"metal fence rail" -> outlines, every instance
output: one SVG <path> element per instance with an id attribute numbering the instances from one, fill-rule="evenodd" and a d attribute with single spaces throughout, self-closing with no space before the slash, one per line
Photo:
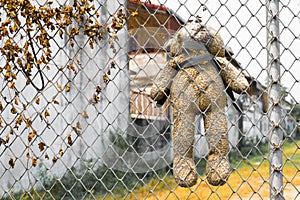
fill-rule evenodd
<path id="1" fill-rule="evenodd" d="M 284 199 L 282 190 L 283 186 L 282 169 L 282 156 L 281 147 L 283 136 L 283 132 L 279 128 L 281 112 L 281 108 L 280 103 L 281 99 L 280 76 L 280 51 L 279 28 L 279 2 L 271 1 L 267 2 L 268 18 L 267 17 L 268 37 L 268 66 L 270 81 L 270 86 L 268 95 L 271 102 L 270 105 L 270 109 L 268 113 L 271 124 L 270 137 L 270 182 L 271 192 L 270 199 Z"/>
<path id="2" fill-rule="evenodd" d="M 79 0 L 57 1 L 16 0 L 0 2 L 0 163 L 0 199 L 300 199 L 300 146 L 299 124 L 300 114 L 299 96 L 300 8 L 300 3 L 296 0 L 211 1 L 193 0 L 188 1 L 154 0 L 144 2 L 136 0 L 123 1 L 91 0 Z M 208 111 L 202 108 L 191 119 L 189 113 L 192 102 L 196 102 L 191 94 L 184 108 L 177 109 L 172 91 L 182 87 L 178 96 L 185 96 L 190 88 L 181 86 L 177 75 L 170 79 L 165 90 L 166 101 L 154 101 L 151 97 L 151 86 L 158 86 L 164 77 L 159 74 L 164 70 L 169 75 L 175 72 L 165 66 L 182 66 L 174 57 L 181 53 L 172 55 L 173 47 L 185 45 L 176 43 L 169 45 L 191 20 L 201 21 L 221 36 L 227 51 L 226 56 L 239 74 L 234 80 L 243 77 L 247 80 L 248 87 L 239 94 L 233 93 L 233 100 L 227 95 L 227 104 L 224 111 L 218 111 L 211 125 L 207 125 Z M 216 164 L 211 160 L 212 149 L 230 162 L 229 176 L 222 179 L 223 185 L 215 186 L 210 184 L 215 169 L 220 177 L 221 172 L 210 166 Z M 188 187 L 180 187 L 178 175 L 189 168 L 196 176 L 195 185 Z M 212 137 L 208 127 L 215 127 L 222 122 L 222 115 L 227 119 L 227 132 Z M 228 142 L 211 144 L 212 140 L 228 136 Z M 214 85 L 222 74 L 223 69 L 210 78 Z M 179 157 L 176 148 L 181 145 L 188 149 Z M 216 99 L 228 92 L 230 86 L 225 86 Z M 179 169 L 173 158 L 184 158 Z M 197 51 L 192 44 L 186 51 L 190 53 Z M 175 115 L 185 118 L 181 126 Z M 193 130 L 185 135 L 176 131 L 181 130 Z M 195 163 L 195 170 L 190 162 L 192 146 L 192 159 Z M 182 185 L 188 185 L 188 174 Z M 200 71 L 210 74 L 204 66 Z M 189 73 L 188 69 L 178 72 Z M 192 75 L 187 78 L 193 83 Z M 202 87 L 195 83 L 195 89 Z"/>

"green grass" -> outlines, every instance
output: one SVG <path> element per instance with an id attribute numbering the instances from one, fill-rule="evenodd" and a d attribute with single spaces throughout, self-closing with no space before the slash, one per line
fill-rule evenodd
<path id="1" fill-rule="evenodd" d="M 213 187 L 207 183 L 205 173 L 205 159 L 196 160 L 199 177 L 197 184 L 190 188 L 182 188 L 177 186 L 170 171 L 161 170 L 145 174 L 140 174 L 128 173 L 117 171 L 103 167 L 97 168 L 92 172 L 86 170 L 83 177 L 83 169 L 72 169 L 72 173 L 68 172 L 61 178 L 59 182 L 44 175 L 44 187 L 49 191 L 47 192 L 35 189 L 22 193 L 10 193 L 17 199 L 50 199 L 64 197 L 68 197 L 65 188 L 73 188 L 69 191 L 79 199 L 83 198 L 88 199 L 97 196 L 97 200 L 124 199 L 218 199 L 269 199 L 269 175 L 268 144 L 250 149 L 245 149 L 240 152 L 230 152 L 230 160 L 232 167 L 232 172 L 226 184 L 221 187 Z M 284 192 L 285 199 L 294 199 L 298 193 L 296 188 L 300 188 L 300 140 L 296 141 L 289 139 L 285 139 L 282 149 L 283 163 L 283 172 L 284 176 L 283 180 Z M 79 177 L 84 185 L 84 188 L 78 181 Z M 87 161 L 87 167 L 93 161 Z M 86 189 L 91 189 L 89 195 Z M 100 185 L 99 178 L 102 181 Z"/>
<path id="2" fill-rule="evenodd" d="M 270 195 L 270 186 L 268 182 L 270 176 L 269 173 L 268 146 L 267 144 L 258 148 L 261 149 L 246 153 L 246 159 L 237 152 L 230 154 L 233 170 L 226 184 L 220 187 L 215 187 L 208 184 L 205 175 L 201 170 L 200 176 L 196 185 L 190 188 L 182 188 L 177 186 L 172 176 L 168 176 L 163 179 L 153 179 L 147 184 L 129 193 L 125 197 L 119 199 L 123 199 L 187 199 L 191 200 L 196 199 L 208 199 L 212 200 L 217 199 L 269 199 Z M 295 141 L 285 139 L 282 149 L 283 155 L 283 176 L 284 197 L 287 199 L 295 199 L 299 193 L 296 188 L 300 188 L 300 174 L 299 170 L 300 164 L 300 141 L 293 142 Z M 108 197 L 98 199 L 118 199 L 118 197 L 106 196 Z M 201 160 L 200 164 L 201 168 L 205 164 Z"/>

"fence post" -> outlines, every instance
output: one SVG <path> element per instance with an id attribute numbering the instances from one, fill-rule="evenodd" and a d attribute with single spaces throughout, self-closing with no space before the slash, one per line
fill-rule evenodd
<path id="1" fill-rule="evenodd" d="M 267 20 L 266 26 L 267 32 L 267 41 L 268 63 L 268 76 L 269 80 L 268 89 L 269 103 L 268 116 L 270 124 L 269 137 L 269 151 L 270 173 L 270 199 L 284 199 L 283 194 L 282 154 L 281 146 L 283 142 L 283 132 L 280 127 L 281 117 L 281 107 L 280 103 L 281 97 L 280 72 L 280 57 L 279 24 L 279 0 L 266 0 Z"/>

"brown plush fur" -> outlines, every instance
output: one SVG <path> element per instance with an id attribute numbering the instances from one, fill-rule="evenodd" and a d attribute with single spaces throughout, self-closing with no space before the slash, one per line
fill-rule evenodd
<path id="1" fill-rule="evenodd" d="M 215 55 L 225 56 L 221 37 L 198 22 L 191 22 L 181 29 L 167 45 L 171 58 L 166 66 L 160 72 L 153 84 L 151 92 L 151 96 L 154 100 L 159 101 L 165 98 L 170 91 L 169 97 L 173 110 L 173 122 L 172 139 L 174 151 L 173 168 L 173 172 L 176 182 L 183 187 L 189 187 L 194 185 L 197 180 L 197 174 L 193 156 L 194 135 L 195 131 L 194 123 L 196 115 L 203 114 L 207 141 L 210 149 L 207 162 L 206 171 L 208 182 L 213 185 L 221 185 L 225 183 L 230 173 L 230 165 L 228 159 L 228 149 L 229 151 L 227 123 L 225 111 L 227 100 L 224 83 L 222 79 L 235 91 L 240 93 L 248 88 L 248 83 L 243 74 L 241 73 L 225 59 L 219 59 L 221 67 L 221 72 L 210 61 L 205 61 L 193 66 L 178 70 L 174 69 L 184 61 L 196 55 L 204 53 L 206 51 L 197 51 L 190 49 L 187 51 L 182 49 L 184 42 L 190 39 L 196 42 L 205 42 L 208 47 L 209 52 Z"/>

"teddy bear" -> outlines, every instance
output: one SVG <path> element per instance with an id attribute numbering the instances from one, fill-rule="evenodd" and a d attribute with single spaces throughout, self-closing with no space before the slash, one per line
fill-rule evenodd
<path id="1" fill-rule="evenodd" d="M 226 116 L 227 96 L 226 90 L 233 91 L 239 94 L 245 92 L 249 86 L 249 84 L 245 76 L 233 63 L 232 53 L 224 48 L 224 42 L 218 33 L 200 20 L 192 20 L 186 24 L 166 43 L 165 48 L 167 52 L 167 63 L 159 73 L 153 82 L 150 94 L 151 98 L 156 101 L 158 105 L 163 104 L 168 97 L 172 107 L 172 134 L 173 156 L 173 175 L 177 184 L 183 187 L 190 187 L 196 184 L 198 177 L 193 157 L 193 151 L 195 128 L 194 123 L 196 115 L 202 114 L 204 120 L 205 136 L 209 147 L 209 151 L 206 166 L 206 173 L 207 179 L 210 184 L 215 186 L 224 184 L 227 180 L 231 170 L 228 155 L 229 148 L 227 122 Z"/>

